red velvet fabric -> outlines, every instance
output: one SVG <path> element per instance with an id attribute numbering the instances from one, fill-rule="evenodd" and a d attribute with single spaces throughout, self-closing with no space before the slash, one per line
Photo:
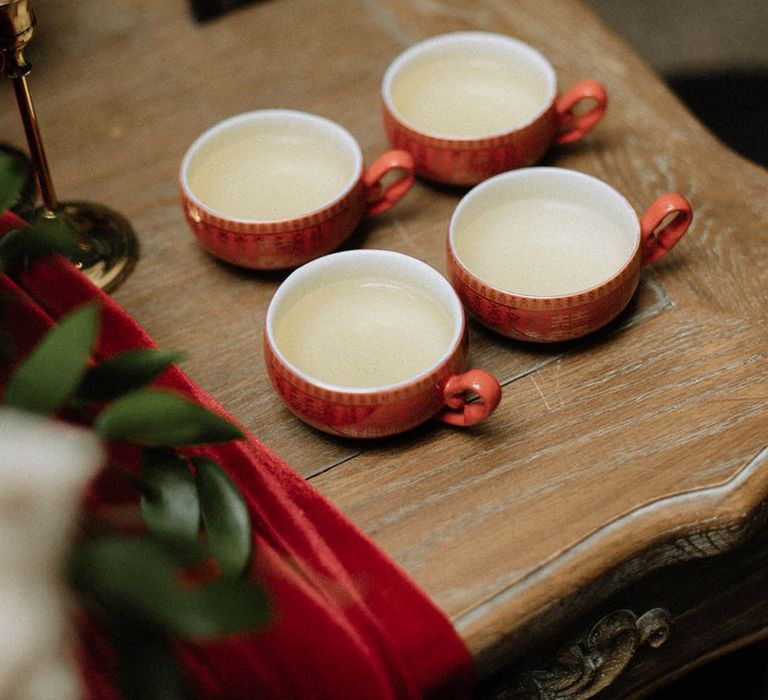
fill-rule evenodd
<path id="1" fill-rule="evenodd" d="M 196 696 L 203 698 L 391 699 L 432 698 L 444 700 L 470 698 L 473 678 L 470 656 L 446 617 L 387 555 L 330 503 L 252 435 L 245 440 L 200 450 L 220 462 L 240 488 L 251 511 L 255 555 L 251 575 L 266 585 L 276 616 L 267 629 L 218 639 L 179 642 L 178 649 Z M 130 348 L 153 346 L 152 340 L 116 302 L 96 288 L 70 264 L 57 258 L 37 263 L 16 280 L 0 276 L 0 308 L 22 356 L 61 315 L 94 298 L 102 305 L 102 326 L 95 357 L 102 359 Z M 108 645 L 94 624 L 81 624 L 81 664 L 90 698 L 118 698 L 113 682 L 113 659 Z M 181 392 L 224 416 L 226 412 L 177 368 L 172 367 L 157 382 Z M 133 497 L 108 478 L 99 478 L 93 484 L 87 500 L 89 508 Z M 0 233 L 24 223 L 8 212 L 0 220 Z M 136 468 L 129 451 L 112 455 L 130 469 Z"/>

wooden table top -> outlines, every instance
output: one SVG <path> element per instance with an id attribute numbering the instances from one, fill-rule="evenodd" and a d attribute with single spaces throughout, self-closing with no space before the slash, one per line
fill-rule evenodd
<path id="1" fill-rule="evenodd" d="M 768 493 L 768 380 L 767 373 L 768 173 L 733 154 L 713 138 L 681 105 L 649 67 L 577 0 L 262 0 L 204 25 L 194 23 L 185 0 L 74 0 L 34 0 L 39 26 L 28 52 L 34 67 L 30 80 L 59 197 L 104 203 L 130 218 L 141 241 L 141 263 L 114 296 L 162 346 L 190 352 L 183 368 L 244 424 L 353 519 L 408 572 L 452 619 L 485 675 L 525 643 L 524 632 L 535 620 L 623 561 L 709 524 L 741 529 Z M 645 269 L 636 299 L 616 323 L 588 339 L 542 348 L 507 340 L 471 323 L 470 360 L 500 376 L 505 390 L 498 412 L 476 429 L 460 430 L 434 422 L 398 437 L 369 443 L 335 439 L 308 428 L 288 413 L 268 383 L 261 355 L 261 329 L 268 302 L 283 276 L 237 270 L 206 255 L 186 227 L 178 200 L 177 173 L 184 151 L 203 130 L 229 115 L 261 108 L 292 108 L 321 114 L 342 124 L 359 140 L 368 163 L 387 148 L 379 114 L 379 85 L 386 66 L 404 47 L 427 36 L 460 28 L 511 34 L 538 47 L 555 65 L 562 90 L 583 77 L 603 80 L 611 97 L 605 120 L 581 144 L 552 151 L 543 162 L 591 173 L 623 192 L 639 212 L 665 191 L 681 191 L 696 211 L 690 232 L 665 260 Z M 418 182 L 396 209 L 363 225 L 349 245 L 400 250 L 445 271 L 444 239 L 447 222 L 463 191 Z M 27 150 L 9 87 L 0 107 L 2 139 Z"/>

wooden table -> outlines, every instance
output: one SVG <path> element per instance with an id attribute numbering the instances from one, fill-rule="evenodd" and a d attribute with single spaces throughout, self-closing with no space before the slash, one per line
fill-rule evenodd
<path id="1" fill-rule="evenodd" d="M 725 149 L 688 113 L 641 60 L 576 0 L 264 0 L 205 25 L 194 24 L 184 0 L 34 1 L 40 27 L 30 47 L 32 85 L 60 197 L 107 203 L 131 219 L 142 242 L 141 263 L 115 296 L 163 347 L 189 350 L 187 373 L 373 537 L 449 615 L 474 656 L 483 692 L 492 697 L 588 698 L 605 686 L 601 698 L 637 693 L 717 653 L 768 634 L 768 500 L 767 343 L 768 174 Z M 582 144 L 550 153 L 545 162 L 592 173 L 621 190 L 640 211 L 662 192 L 675 189 L 689 196 L 696 212 L 693 227 L 674 252 L 645 272 L 636 300 L 617 322 L 591 338 L 563 345 L 536 347 L 506 340 L 471 325 L 471 363 L 497 372 L 505 388 L 500 409 L 480 428 L 463 431 L 432 422 L 400 438 L 361 443 L 328 438 L 292 418 L 269 387 L 261 357 L 261 329 L 266 307 L 282 276 L 245 272 L 220 263 L 204 253 L 186 228 L 178 201 L 176 174 L 185 149 L 206 127 L 234 113 L 278 106 L 316 112 L 341 123 L 361 142 L 368 163 L 387 147 L 379 119 L 379 83 L 386 66 L 406 45 L 436 33 L 468 28 L 508 33 L 539 47 L 556 66 L 562 89 L 587 76 L 606 83 L 611 101 L 605 120 Z M 349 245 L 400 249 L 445 271 L 443 242 L 447 221 L 462 192 L 419 182 L 397 209 L 363 226 Z M 9 88 L 0 108 L 3 139 L 25 145 Z"/>

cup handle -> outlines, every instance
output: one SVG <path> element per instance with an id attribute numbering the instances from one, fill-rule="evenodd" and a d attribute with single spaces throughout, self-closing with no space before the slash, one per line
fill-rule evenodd
<path id="1" fill-rule="evenodd" d="M 554 138 L 555 144 L 563 144 L 572 143 L 581 139 L 594 128 L 603 116 L 607 106 L 607 93 L 603 84 L 594 80 L 584 80 L 574 85 L 563 95 L 557 99 L 555 105 L 559 126 L 559 131 Z M 582 100 L 592 100 L 595 104 L 587 111 L 575 117 L 573 111 L 574 107 Z"/>
<path id="2" fill-rule="evenodd" d="M 680 193 L 671 192 L 663 195 L 653 202 L 640 219 L 642 259 L 642 264 L 647 265 L 662 257 L 675 245 L 688 229 L 693 217 L 691 205 Z M 673 219 L 662 228 L 657 230 L 660 224 L 671 215 L 675 215 Z"/>
<path id="3" fill-rule="evenodd" d="M 491 414 L 498 405 L 501 397 L 501 388 L 496 378 L 483 370 L 473 369 L 458 375 L 450 376 L 444 387 L 443 392 L 446 408 L 437 417 L 440 421 L 457 426 L 472 426 L 483 420 Z M 467 402 L 465 392 L 472 392 L 481 397 L 479 401 Z"/>
<path id="4" fill-rule="evenodd" d="M 400 150 L 395 150 L 383 153 L 363 174 L 363 181 L 369 192 L 368 198 L 369 202 L 367 215 L 377 215 L 388 210 L 403 197 L 413 184 L 415 173 L 413 158 L 408 152 Z M 381 179 L 392 170 L 403 170 L 402 175 L 386 188 L 382 189 Z"/>

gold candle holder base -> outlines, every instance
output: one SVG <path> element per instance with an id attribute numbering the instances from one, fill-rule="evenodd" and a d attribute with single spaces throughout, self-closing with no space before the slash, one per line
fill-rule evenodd
<path id="1" fill-rule="evenodd" d="M 139 253 L 139 245 L 138 240 L 128 220 L 117 212 L 99 204 L 79 201 L 61 202 L 53 212 L 43 209 L 38 211 L 39 215 L 61 217 L 71 224 L 77 235 L 80 254 L 72 261 L 90 281 L 106 292 L 112 292 L 131 273 L 138 259 Z"/>

